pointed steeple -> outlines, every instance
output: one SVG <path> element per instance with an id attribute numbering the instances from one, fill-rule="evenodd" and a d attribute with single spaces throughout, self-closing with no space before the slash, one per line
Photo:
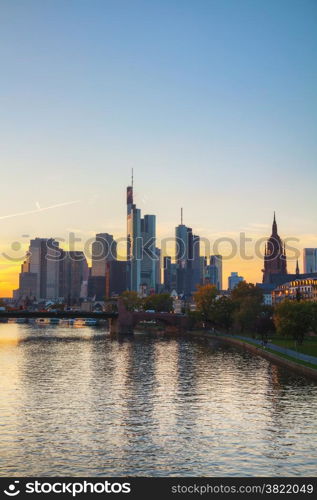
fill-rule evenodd
<path id="1" fill-rule="evenodd" d="M 296 275 L 299 275 L 300 273 L 298 260 L 297 258 L 296 269 Z"/>
<path id="2" fill-rule="evenodd" d="M 277 226 L 276 219 L 275 210 L 274 212 L 274 217 L 272 227 L 272 235 L 277 235 Z"/>

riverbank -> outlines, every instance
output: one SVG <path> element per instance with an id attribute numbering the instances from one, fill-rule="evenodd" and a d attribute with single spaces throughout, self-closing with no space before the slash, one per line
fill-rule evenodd
<path id="1" fill-rule="evenodd" d="M 252 343 L 252 339 L 248 340 L 236 338 L 228 335 L 222 334 L 209 333 L 201 330 L 191 331 L 190 335 L 200 336 L 232 344 L 241 348 L 246 349 L 256 355 L 261 356 L 279 365 L 288 367 L 290 369 L 302 375 L 313 379 L 317 382 L 317 365 L 315 369 L 310 363 L 294 359 L 282 353 L 273 352 L 271 349 Z"/>

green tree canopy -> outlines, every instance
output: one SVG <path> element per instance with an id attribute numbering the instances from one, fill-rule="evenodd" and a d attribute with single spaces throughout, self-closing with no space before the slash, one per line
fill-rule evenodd
<path id="1" fill-rule="evenodd" d="M 302 344 L 306 334 L 314 328 L 314 317 L 315 305 L 311 302 L 285 300 L 276 306 L 274 317 L 274 322 L 276 326 L 277 333 L 283 336 L 292 337 L 298 344 Z"/>
<path id="2" fill-rule="evenodd" d="M 124 291 L 121 296 L 125 305 L 126 309 L 130 311 L 134 311 L 135 309 L 139 309 L 141 306 L 142 302 L 137 293 L 138 292 L 132 291 Z"/>
<path id="3" fill-rule="evenodd" d="M 256 325 L 258 317 L 260 314 L 263 307 L 263 294 L 261 290 L 253 284 L 242 281 L 232 291 L 231 296 L 235 309 L 233 317 L 235 326 L 240 332 L 250 331 L 254 333 L 256 329 Z"/>
<path id="4" fill-rule="evenodd" d="M 153 294 L 148 296 L 143 299 L 143 309 L 146 310 L 154 310 L 157 312 L 169 312 L 173 310 L 173 300 L 170 295 L 169 293 L 161 293 L 159 294 Z"/>

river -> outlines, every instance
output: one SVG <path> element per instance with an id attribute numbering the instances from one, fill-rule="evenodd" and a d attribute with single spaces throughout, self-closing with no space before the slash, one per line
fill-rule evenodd
<path id="1" fill-rule="evenodd" d="M 0 325 L 0 476 L 239 476 L 315 476 L 317 463 L 317 384 L 244 350 L 206 338 L 139 332 L 131 338 L 113 339 L 100 327 L 42 326 L 12 323 Z"/>

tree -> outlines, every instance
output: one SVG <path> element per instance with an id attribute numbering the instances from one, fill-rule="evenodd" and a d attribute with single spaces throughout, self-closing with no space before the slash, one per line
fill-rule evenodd
<path id="1" fill-rule="evenodd" d="M 305 336 L 313 326 L 313 310 L 312 303 L 310 302 L 285 300 L 276 306 L 274 317 L 274 322 L 276 326 L 277 333 L 286 337 L 291 337 L 300 345 L 303 343 Z"/>
<path id="2" fill-rule="evenodd" d="M 215 305 L 217 294 L 217 290 L 215 286 L 209 284 L 205 285 L 199 285 L 197 288 L 197 292 L 194 293 L 194 298 L 197 310 L 200 313 L 202 321 L 208 324 L 208 323 L 215 324 Z"/>
<path id="3" fill-rule="evenodd" d="M 235 326 L 242 332 L 246 331 L 255 332 L 257 319 L 261 312 L 263 305 L 263 292 L 253 284 L 242 281 L 232 291 L 231 298 L 235 307 L 234 318 Z"/>
<path id="4" fill-rule="evenodd" d="M 312 327 L 312 331 L 317 334 L 317 302 L 313 302 L 311 303 L 311 307 Z"/>
<path id="5" fill-rule="evenodd" d="M 273 319 L 273 306 L 269 306 L 265 305 L 267 306 L 263 306 L 261 311 L 256 319 L 256 332 L 260 335 L 263 342 L 268 340 L 268 335 L 274 333 L 275 329 L 275 327 Z"/>
<path id="6" fill-rule="evenodd" d="M 157 312 L 170 312 L 173 308 L 173 300 L 169 293 L 163 293 L 159 294 L 153 294 L 148 296 L 143 299 L 143 308 L 146 310 L 153 310 Z"/>
<path id="7" fill-rule="evenodd" d="M 124 291 L 121 296 L 125 305 L 126 309 L 130 311 L 134 311 L 135 309 L 139 309 L 141 306 L 141 300 L 138 295 L 137 292 L 133 291 Z"/>
<path id="8" fill-rule="evenodd" d="M 214 317 L 216 325 L 228 331 L 232 324 L 233 320 L 233 314 L 235 306 L 230 297 L 223 296 L 215 301 L 214 308 Z"/>

